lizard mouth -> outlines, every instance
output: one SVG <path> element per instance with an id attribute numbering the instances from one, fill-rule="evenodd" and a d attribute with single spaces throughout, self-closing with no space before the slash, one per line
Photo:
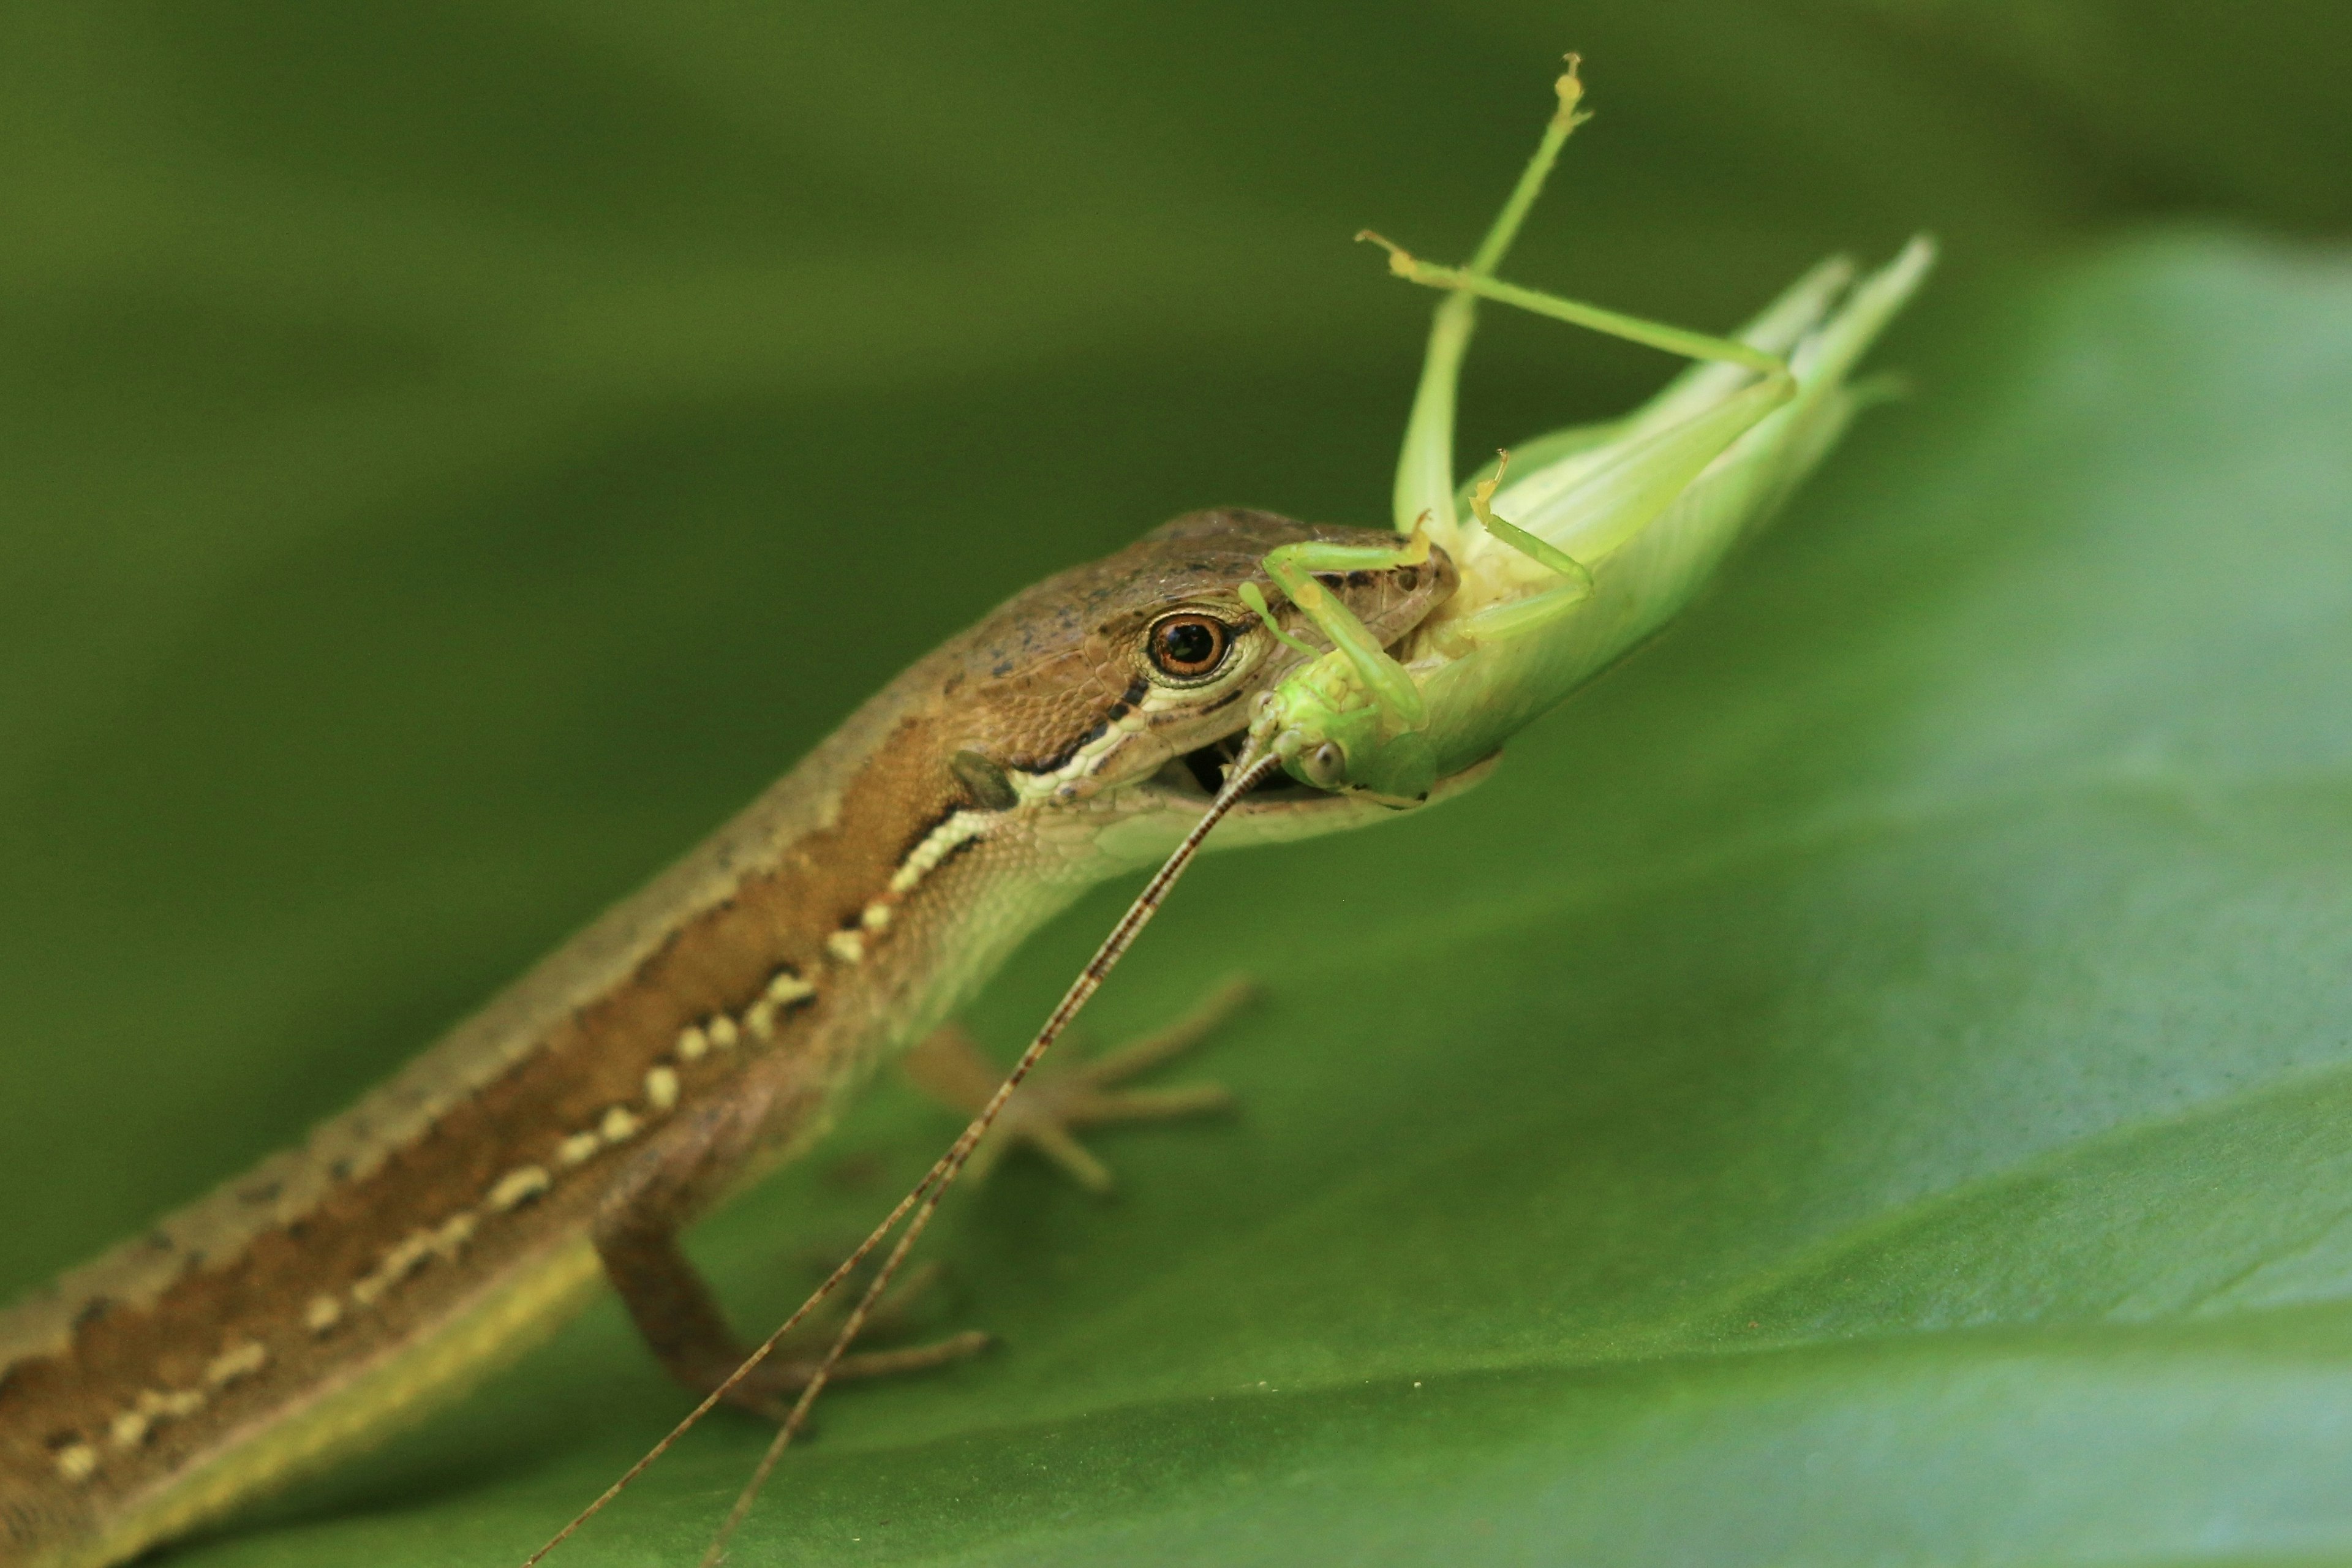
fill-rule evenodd
<path id="1" fill-rule="evenodd" d="M 1296 816 L 1324 810 L 1355 816 L 1370 811 L 1374 816 L 1393 815 L 1398 806 L 1373 804 L 1366 797 L 1326 791 L 1297 781 L 1278 770 L 1246 793 L 1234 809 L 1235 817 L 1276 814 Z M 1246 734 L 1238 731 L 1173 758 L 1150 777 L 1147 786 L 1163 795 L 1205 806 L 1221 789 L 1229 769 L 1243 749 Z M 1491 756 L 1438 781 L 1428 798 L 1431 803 L 1448 797 L 1486 777 L 1496 759 Z"/>
<path id="2" fill-rule="evenodd" d="M 1297 782 L 1279 771 L 1239 799 L 1206 847 L 1213 849 L 1297 840 L 1394 820 L 1415 811 L 1359 793 L 1328 792 Z M 1161 858 L 1215 796 L 1244 739 L 1237 732 L 1176 756 L 1140 784 L 1136 801 L 1139 818 L 1160 824 L 1125 849 L 1140 867 Z M 1448 798 L 1483 780 L 1499 758 L 1497 753 L 1438 781 L 1424 805 Z"/>
<path id="3" fill-rule="evenodd" d="M 1238 758 L 1246 739 L 1245 731 L 1235 731 L 1177 757 L 1163 766 L 1152 783 L 1176 794 L 1198 796 L 1204 804 L 1221 790 L 1232 763 Z M 1244 794 L 1243 810 L 1254 805 L 1305 802 L 1327 794 L 1293 779 L 1278 770 Z"/>

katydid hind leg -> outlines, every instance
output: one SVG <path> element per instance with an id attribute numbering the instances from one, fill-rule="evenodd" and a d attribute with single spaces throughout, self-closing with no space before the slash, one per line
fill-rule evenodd
<path id="1" fill-rule="evenodd" d="M 1452 447 L 1460 367 L 1474 327 L 1474 300 L 1484 299 L 1688 358 L 1738 364 L 1766 375 L 1787 375 L 1781 358 L 1745 342 L 1685 329 L 1501 279 L 1495 275 L 1540 190 L 1569 132 L 1584 119 L 1576 56 L 1570 55 L 1568 71 L 1556 84 L 1560 104 L 1517 186 L 1468 263 L 1454 268 L 1426 261 L 1369 228 L 1356 237 L 1385 249 L 1391 272 L 1407 280 L 1449 292 L 1433 325 L 1400 461 L 1394 497 L 1400 531 L 1425 514 L 1441 519 L 1449 529 L 1453 521 Z"/>
<path id="2" fill-rule="evenodd" d="M 1457 393 L 1461 367 L 1475 326 L 1475 298 L 1459 291 L 1440 303 L 1435 312 L 1401 451 L 1392 496 L 1395 528 L 1408 533 L 1425 520 L 1443 539 L 1451 542 L 1456 523 L 1453 464 Z M 1568 135 L 1583 121 L 1578 57 L 1571 53 L 1555 86 L 1558 105 L 1534 153 L 1472 258 L 1470 269 L 1488 273 L 1500 265 L 1548 178 Z"/>
<path id="3" fill-rule="evenodd" d="M 1677 327 L 1498 279 L 1488 273 L 1424 261 L 1385 237 L 1373 234 L 1366 236 L 1389 252 L 1391 271 L 1422 286 L 1473 296 L 1694 360 L 1735 363 L 1765 375 L 1787 375 L 1786 363 L 1778 356 L 1737 340 Z"/>

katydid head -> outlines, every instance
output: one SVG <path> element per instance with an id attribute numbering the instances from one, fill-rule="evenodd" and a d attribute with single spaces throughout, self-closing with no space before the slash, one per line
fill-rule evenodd
<path id="1" fill-rule="evenodd" d="M 1287 775 L 1318 791 L 1351 792 L 1392 806 L 1424 802 L 1439 783 L 1434 752 L 1423 730 L 1417 692 L 1411 705 L 1400 703 L 1385 689 L 1395 682 L 1368 676 L 1368 664 L 1351 651 L 1338 650 L 1298 667 L 1256 699 L 1249 738 L 1251 751 L 1277 758 Z M 1398 681 L 1411 677 L 1384 654 L 1377 654 Z"/>
<path id="2" fill-rule="evenodd" d="M 1324 639 L 1267 570 L 1265 557 L 1285 546 L 1371 548 L 1395 542 L 1385 531 L 1306 524 L 1260 511 L 1224 510 L 1184 515 L 1110 558 L 1054 576 L 1007 603 L 962 643 L 948 763 L 975 804 L 1000 810 L 1024 803 L 1068 805 L 1094 800 L 1107 791 L 1165 783 L 1181 789 L 1213 786 L 1227 743 L 1247 728 L 1255 697 L 1302 662 L 1297 638 Z M 1384 644 L 1405 635 L 1452 593 L 1456 574 L 1442 551 L 1417 559 L 1319 573 L 1310 580 Z M 1245 602 L 1244 586 L 1270 604 L 1272 626 Z"/>

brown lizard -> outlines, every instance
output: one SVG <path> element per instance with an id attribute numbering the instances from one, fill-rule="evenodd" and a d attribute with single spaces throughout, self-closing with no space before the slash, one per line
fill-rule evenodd
<path id="1" fill-rule="evenodd" d="M 1304 540 L 1394 544 L 1395 535 L 1226 510 L 1181 517 L 1120 553 L 1041 583 L 910 668 L 705 845 L 535 967 L 396 1077 L 308 1137 L 0 1316 L 0 1563 L 29 1568 L 100 1568 L 193 1528 L 445 1397 L 562 1320 L 604 1276 L 614 1284 L 656 1355 L 688 1388 L 714 1388 L 742 1355 L 709 1291 L 677 1247 L 679 1228 L 821 1133 L 837 1100 L 894 1052 L 952 1018 L 1025 936 L 1093 883 L 1158 860 L 1201 813 L 1257 695 L 1299 661 L 1238 595 L 1254 584 L 1292 635 L 1323 645 L 1262 565 L 1270 548 Z M 1424 562 L 1320 577 L 1385 645 L 1414 626 L 1454 588 L 1454 567 L 1440 552 Z M 1278 785 L 1244 799 L 1221 838 L 1238 843 L 1304 837 L 1382 817 L 1362 799 Z M 768 1411 L 807 1369 L 770 1363 L 734 1392 Z M 965 1337 L 926 1351 L 875 1356 L 866 1371 L 959 1352 Z"/>

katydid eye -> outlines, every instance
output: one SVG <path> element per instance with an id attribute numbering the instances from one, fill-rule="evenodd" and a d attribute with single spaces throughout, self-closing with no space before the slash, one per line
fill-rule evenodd
<path id="1" fill-rule="evenodd" d="M 1151 662 L 1161 673 L 1176 679 L 1196 679 L 1211 673 L 1222 663 L 1231 645 L 1231 632 L 1225 624 L 1212 616 L 1193 612 L 1169 616 L 1152 626 L 1147 643 Z"/>

